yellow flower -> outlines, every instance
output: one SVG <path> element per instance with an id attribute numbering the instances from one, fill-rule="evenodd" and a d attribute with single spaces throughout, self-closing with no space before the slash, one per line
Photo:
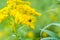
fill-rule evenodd
<path id="1" fill-rule="evenodd" d="M 36 20 L 34 16 L 28 15 L 24 15 L 23 17 L 24 19 L 22 23 L 28 25 L 29 26 L 33 29 L 35 29 L 35 26 L 33 24 Z"/>
<path id="2" fill-rule="evenodd" d="M 9 11 L 9 7 L 5 7 L 0 10 L 0 14 L 4 14 L 7 15 Z"/>
<path id="3" fill-rule="evenodd" d="M 21 10 L 25 13 L 23 14 L 27 14 L 32 15 L 30 14 L 35 15 L 41 16 L 41 14 L 37 12 L 35 11 L 37 10 L 35 10 L 29 6 L 25 4 L 26 5 L 17 5 L 17 10 L 21 12 L 20 9 L 23 9 Z"/>
<path id="4" fill-rule="evenodd" d="M 3 32 L 0 32 L 0 38 L 3 37 Z"/>
<path id="5" fill-rule="evenodd" d="M 10 14 L 11 16 L 15 16 L 16 13 L 17 15 L 16 10 L 16 9 L 12 10 L 11 10 Z"/>
<path id="6" fill-rule="evenodd" d="M 24 20 L 23 15 L 24 14 L 19 14 L 19 12 L 17 12 L 15 16 L 15 23 L 19 24 L 20 23 Z"/>
<path id="7" fill-rule="evenodd" d="M 9 15 L 0 14 L 0 23 Z"/>
<path id="8" fill-rule="evenodd" d="M 49 35 L 47 33 L 43 32 L 42 35 L 42 37 L 47 37 Z"/>
<path id="9" fill-rule="evenodd" d="M 50 17 L 53 21 L 57 21 L 59 19 L 57 17 L 51 14 Z"/>
<path id="10" fill-rule="evenodd" d="M 31 31 L 27 33 L 27 37 L 32 38 L 34 37 L 34 33 Z"/>
<path id="11" fill-rule="evenodd" d="M 33 29 L 35 29 L 34 23 L 36 20 L 35 15 L 39 16 L 42 15 L 37 12 L 36 11 L 36 10 L 32 8 L 28 5 L 26 5 L 30 3 L 20 0 L 8 0 L 7 3 L 8 5 L 4 8 L 0 10 L 0 13 L 3 13 L 1 14 L 0 15 L 0 22 L 3 22 L 1 21 L 7 17 L 7 15 L 13 16 L 15 19 L 14 20 L 16 24 L 20 24 L 21 23 L 31 27 Z"/>

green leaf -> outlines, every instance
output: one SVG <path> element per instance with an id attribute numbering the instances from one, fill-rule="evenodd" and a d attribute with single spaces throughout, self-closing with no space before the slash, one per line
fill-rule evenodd
<path id="1" fill-rule="evenodd" d="M 58 39 L 58 36 L 56 35 L 57 34 L 49 30 L 45 30 L 42 32 L 46 32 L 49 36 L 53 37 L 57 37 Z"/>
<path id="2" fill-rule="evenodd" d="M 42 29 L 41 30 L 40 36 L 41 35 L 43 31 L 47 32 L 47 30 L 44 30 L 47 28 L 52 26 L 53 25 L 58 26 L 56 27 L 60 27 L 60 24 L 58 23 L 54 23 L 50 24 L 46 26 Z M 50 31 L 50 32 L 51 32 L 52 31 Z M 48 31 L 48 32 L 49 32 L 49 31 Z"/>
<path id="3" fill-rule="evenodd" d="M 47 37 L 45 38 L 40 39 L 42 40 L 60 40 L 60 39 L 53 37 Z"/>

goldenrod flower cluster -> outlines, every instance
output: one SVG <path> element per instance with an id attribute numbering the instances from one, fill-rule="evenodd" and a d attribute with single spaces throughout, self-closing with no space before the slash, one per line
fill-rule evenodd
<path id="1" fill-rule="evenodd" d="M 35 16 L 40 16 L 42 14 L 40 14 L 34 10 L 34 9 L 30 7 L 30 3 L 29 2 L 25 2 L 21 0 L 8 0 L 7 2 L 7 6 L 0 10 L 0 22 L 2 22 L 2 20 L 9 16 L 9 15 L 14 17 L 14 20 L 16 24 L 20 24 L 21 23 L 29 26 L 34 29 L 35 28 L 33 24 L 34 23 L 36 19 Z"/>

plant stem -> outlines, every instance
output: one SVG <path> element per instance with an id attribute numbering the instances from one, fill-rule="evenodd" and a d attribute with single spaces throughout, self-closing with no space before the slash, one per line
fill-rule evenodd
<path id="1" fill-rule="evenodd" d="M 13 31 L 14 29 L 14 33 L 16 36 L 16 40 L 18 40 L 17 30 L 16 25 L 15 23 L 14 27 Z"/>

